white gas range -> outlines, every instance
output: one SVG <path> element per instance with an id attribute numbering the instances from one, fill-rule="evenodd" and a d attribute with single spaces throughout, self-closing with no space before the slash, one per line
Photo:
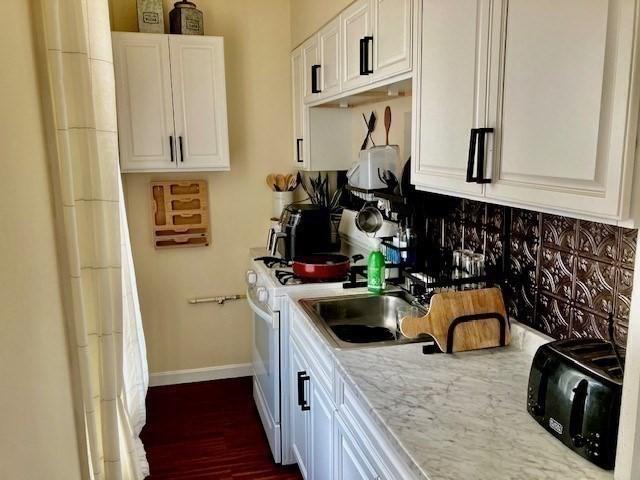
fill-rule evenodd
<path id="1" fill-rule="evenodd" d="M 286 353 L 280 349 L 281 341 L 289 332 L 285 317 L 280 315 L 287 294 L 293 292 L 297 294 L 322 290 L 342 291 L 344 281 L 305 283 L 293 277 L 291 267 L 276 261 L 266 261 L 259 259 L 270 256 L 265 248 L 252 248 L 250 252 L 249 269 L 246 276 L 248 302 L 252 311 L 253 333 L 253 362 L 254 376 L 253 389 L 254 399 L 266 433 L 275 462 L 286 464 L 295 462 L 283 434 L 286 427 L 282 423 L 287 420 L 281 416 L 281 374 L 286 365 Z M 367 255 L 373 245 L 373 240 L 355 229 L 355 212 L 345 210 L 340 226 L 340 234 L 343 246 L 342 253 L 351 256 L 357 254 Z M 385 234 L 393 234 L 396 227 L 392 222 L 385 222 L 383 229 Z M 361 260 L 356 265 L 364 264 Z"/>

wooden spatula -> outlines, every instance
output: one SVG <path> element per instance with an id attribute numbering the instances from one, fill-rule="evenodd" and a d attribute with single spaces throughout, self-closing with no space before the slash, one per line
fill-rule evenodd
<path id="1" fill-rule="evenodd" d="M 448 292 L 435 294 L 431 299 L 429 311 L 424 317 L 408 317 L 402 320 L 400 326 L 402 334 L 413 339 L 422 333 L 430 334 L 435 340 L 442 351 L 447 351 L 447 335 L 451 324 L 457 318 L 470 315 L 496 313 L 507 319 L 505 306 L 501 291 L 497 288 L 470 290 L 458 292 Z M 456 352 L 500 346 L 500 322 L 496 319 L 484 319 L 461 323 L 456 326 L 451 351 Z M 505 334 L 505 346 L 510 343 L 510 330 L 507 323 Z"/>
<path id="2" fill-rule="evenodd" d="M 388 105 L 385 109 L 384 117 L 384 121 L 386 133 L 386 145 L 389 145 L 389 132 L 391 124 L 391 110 L 389 106 Z"/>

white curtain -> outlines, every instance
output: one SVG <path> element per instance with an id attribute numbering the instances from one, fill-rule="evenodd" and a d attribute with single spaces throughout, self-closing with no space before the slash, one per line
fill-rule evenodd
<path id="1" fill-rule="evenodd" d="M 144 451 L 138 436 L 145 421 L 144 400 L 148 383 L 146 355 L 119 175 L 114 81 L 108 7 L 108 0 L 39 0 L 45 26 L 44 40 L 47 59 L 47 76 L 52 109 L 52 125 L 56 132 L 53 179 L 55 192 L 62 207 L 63 234 L 61 239 L 63 264 L 68 274 L 69 308 L 72 354 L 79 376 L 83 429 L 85 434 L 90 478 L 102 480 L 135 480 L 143 478 L 149 473 Z"/>

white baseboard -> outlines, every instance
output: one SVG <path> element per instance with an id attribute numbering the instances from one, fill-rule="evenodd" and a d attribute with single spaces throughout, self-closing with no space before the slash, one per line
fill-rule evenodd
<path id="1" fill-rule="evenodd" d="M 252 364 L 246 363 L 244 364 L 235 364 L 182 370 L 151 373 L 149 384 L 151 386 L 158 386 L 207 381 L 249 376 L 253 375 Z"/>

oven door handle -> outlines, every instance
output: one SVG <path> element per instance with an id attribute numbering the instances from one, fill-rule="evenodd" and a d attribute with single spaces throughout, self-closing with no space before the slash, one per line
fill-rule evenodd
<path id="1" fill-rule="evenodd" d="M 252 311 L 268 324 L 274 329 L 278 328 L 277 322 L 274 321 L 274 317 L 270 310 L 261 306 L 256 297 L 256 289 L 252 288 L 248 289 L 246 294 L 248 303 Z"/>

